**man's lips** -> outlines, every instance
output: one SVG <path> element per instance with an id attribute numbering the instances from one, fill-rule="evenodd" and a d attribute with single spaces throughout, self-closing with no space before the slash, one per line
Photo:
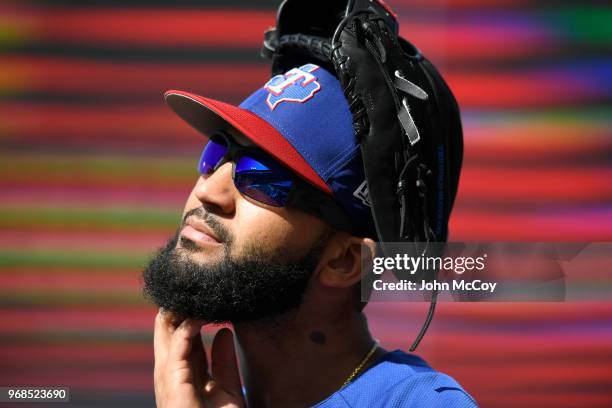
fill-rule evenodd
<path id="1" fill-rule="evenodd" d="M 192 217 L 189 217 L 186 222 L 180 233 L 181 236 L 186 238 L 194 242 L 199 246 L 214 245 L 218 245 L 222 243 L 220 241 L 208 226 L 203 222 Z"/>

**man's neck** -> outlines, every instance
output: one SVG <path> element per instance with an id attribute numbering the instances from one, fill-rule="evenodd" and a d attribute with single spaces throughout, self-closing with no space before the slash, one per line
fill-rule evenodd
<path id="1" fill-rule="evenodd" d="M 305 317 L 306 313 L 300 311 L 273 323 L 236 324 L 235 328 L 241 365 L 249 407 L 265 407 L 310 406 L 324 399 L 339 389 L 362 361 L 372 347 L 374 342 L 369 332 L 364 314 L 355 312 L 322 318 Z M 384 352 L 381 348 L 369 360 L 369 364 Z"/>

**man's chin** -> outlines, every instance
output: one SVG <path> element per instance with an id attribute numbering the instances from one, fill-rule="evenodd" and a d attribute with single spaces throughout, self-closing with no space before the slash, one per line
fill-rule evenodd
<path id="1" fill-rule="evenodd" d="M 240 322 L 251 322 L 282 315 L 301 304 L 310 278 L 320 256 L 324 243 L 317 243 L 303 258 L 296 260 L 288 260 L 279 256 L 275 257 L 255 246 L 251 247 L 236 259 L 236 255 L 230 256 L 224 245 L 214 251 L 192 250 L 183 243 L 171 240 L 150 262 L 143 272 L 145 295 L 155 304 L 184 318 L 193 318 L 211 323 Z"/>

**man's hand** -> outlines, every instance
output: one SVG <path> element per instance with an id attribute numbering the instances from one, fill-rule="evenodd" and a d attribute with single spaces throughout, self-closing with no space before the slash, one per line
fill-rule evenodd
<path id="1" fill-rule="evenodd" d="M 221 407 L 245 407 L 234 348 L 232 331 L 224 327 L 215 335 L 212 348 L 212 377 L 208 371 L 208 363 L 200 332 L 202 323 L 187 319 L 177 326 L 173 323 L 170 315 L 160 310 L 155 319 L 154 342 L 155 367 L 154 372 L 154 382 L 156 402 L 158 408 L 168 408 L 179 407 L 183 408 L 200 407 L 212 408 Z"/>

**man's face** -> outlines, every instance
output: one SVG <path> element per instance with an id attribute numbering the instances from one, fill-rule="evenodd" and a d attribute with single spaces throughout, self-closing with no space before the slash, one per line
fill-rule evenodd
<path id="1" fill-rule="evenodd" d="M 143 273 L 145 294 L 156 304 L 184 318 L 194 318 L 210 322 L 233 322 L 248 321 L 277 316 L 299 305 L 311 275 L 316 267 L 330 230 L 322 220 L 292 208 L 267 206 L 244 196 L 235 188 L 232 178 L 232 163 L 225 163 L 212 174 L 200 177 L 188 198 L 178 232 L 150 262 Z M 235 140 L 242 145 L 248 144 L 247 138 L 234 133 Z"/>

